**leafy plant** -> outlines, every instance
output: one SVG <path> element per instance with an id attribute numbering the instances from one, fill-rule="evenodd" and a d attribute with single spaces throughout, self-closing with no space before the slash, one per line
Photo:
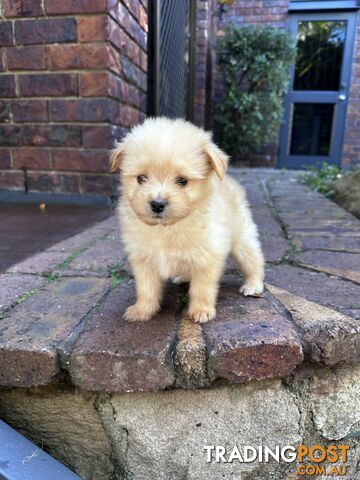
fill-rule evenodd
<path id="1" fill-rule="evenodd" d="M 300 177 L 300 181 L 310 186 L 320 192 L 328 196 L 330 196 L 332 192 L 331 186 L 334 181 L 341 175 L 341 170 L 337 166 L 329 164 L 324 162 L 320 168 L 312 166 L 308 168 L 309 171 Z"/>
<path id="2" fill-rule="evenodd" d="M 218 41 L 217 50 L 219 67 L 223 77 L 224 85 L 224 92 L 215 117 L 223 148 L 234 157 L 242 156 L 249 151 L 259 150 L 265 145 L 276 139 L 282 115 L 282 98 L 288 86 L 290 67 L 295 57 L 295 48 L 290 35 L 287 31 L 268 26 L 240 26 L 232 24 L 226 28 L 224 36 Z"/>

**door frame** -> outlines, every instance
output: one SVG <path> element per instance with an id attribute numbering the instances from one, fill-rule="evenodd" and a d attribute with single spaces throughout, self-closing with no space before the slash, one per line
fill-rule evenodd
<path id="1" fill-rule="evenodd" d="M 289 13 L 289 25 L 292 36 L 296 41 L 299 20 L 311 21 L 346 20 L 347 24 L 346 39 L 341 74 L 339 91 L 293 91 L 295 68 L 295 61 L 291 67 L 289 89 L 284 100 L 284 113 L 280 131 L 277 168 L 285 168 L 300 169 L 309 165 L 320 166 L 324 161 L 340 166 L 342 153 L 351 81 L 351 77 L 357 20 L 357 12 L 351 11 L 328 11 L 324 12 L 314 11 Z M 334 113 L 331 137 L 330 156 L 320 156 L 290 155 L 289 151 L 291 138 L 292 120 L 292 103 L 334 103 Z M 339 95 L 345 95 L 345 101 L 339 101 Z"/>

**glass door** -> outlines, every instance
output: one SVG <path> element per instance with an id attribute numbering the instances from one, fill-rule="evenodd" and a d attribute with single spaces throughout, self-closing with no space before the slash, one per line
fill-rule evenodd
<path id="1" fill-rule="evenodd" d="M 281 128 L 278 166 L 299 169 L 311 165 L 320 165 L 324 162 L 340 165 L 347 107 L 356 20 L 356 14 L 350 13 L 313 13 L 295 14 L 290 16 L 290 28 L 296 43 L 297 53 L 291 74 L 290 89 L 285 100 L 284 120 Z"/>

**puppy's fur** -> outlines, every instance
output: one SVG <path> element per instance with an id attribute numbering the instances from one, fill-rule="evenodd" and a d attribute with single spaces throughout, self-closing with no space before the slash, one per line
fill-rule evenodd
<path id="1" fill-rule="evenodd" d="M 190 282 L 188 315 L 196 322 L 203 323 L 214 318 L 218 285 L 227 258 L 230 253 L 235 257 L 244 276 L 244 283 L 240 290 L 245 295 L 259 295 L 263 290 L 264 262 L 257 230 L 252 218 L 243 188 L 233 179 L 225 175 L 229 158 L 211 141 L 211 135 L 185 121 L 158 118 L 146 120 L 142 125 L 135 127 L 113 151 L 111 156 L 112 170 L 121 169 L 122 197 L 119 209 L 123 240 L 136 280 L 137 302 L 126 310 L 125 318 L 130 321 L 147 321 L 159 310 L 164 282 L 169 279 Z"/>

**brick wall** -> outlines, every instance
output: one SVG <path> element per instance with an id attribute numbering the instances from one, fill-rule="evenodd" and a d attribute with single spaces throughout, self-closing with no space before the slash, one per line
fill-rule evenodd
<path id="1" fill-rule="evenodd" d="M 360 17 L 358 14 L 356 39 L 354 49 L 354 56 L 352 70 L 351 87 L 348 107 L 343 150 L 342 165 L 345 169 L 351 166 L 360 166 L 360 84 Z"/>
<path id="2" fill-rule="evenodd" d="M 147 0 L 1 0 L 0 49 L 0 189 L 24 190 L 25 186 L 31 192 L 45 191 L 51 192 L 112 195 L 116 189 L 116 177 L 108 174 L 108 150 L 116 139 L 121 137 L 126 129 L 144 118 L 146 105 L 147 65 Z"/>

